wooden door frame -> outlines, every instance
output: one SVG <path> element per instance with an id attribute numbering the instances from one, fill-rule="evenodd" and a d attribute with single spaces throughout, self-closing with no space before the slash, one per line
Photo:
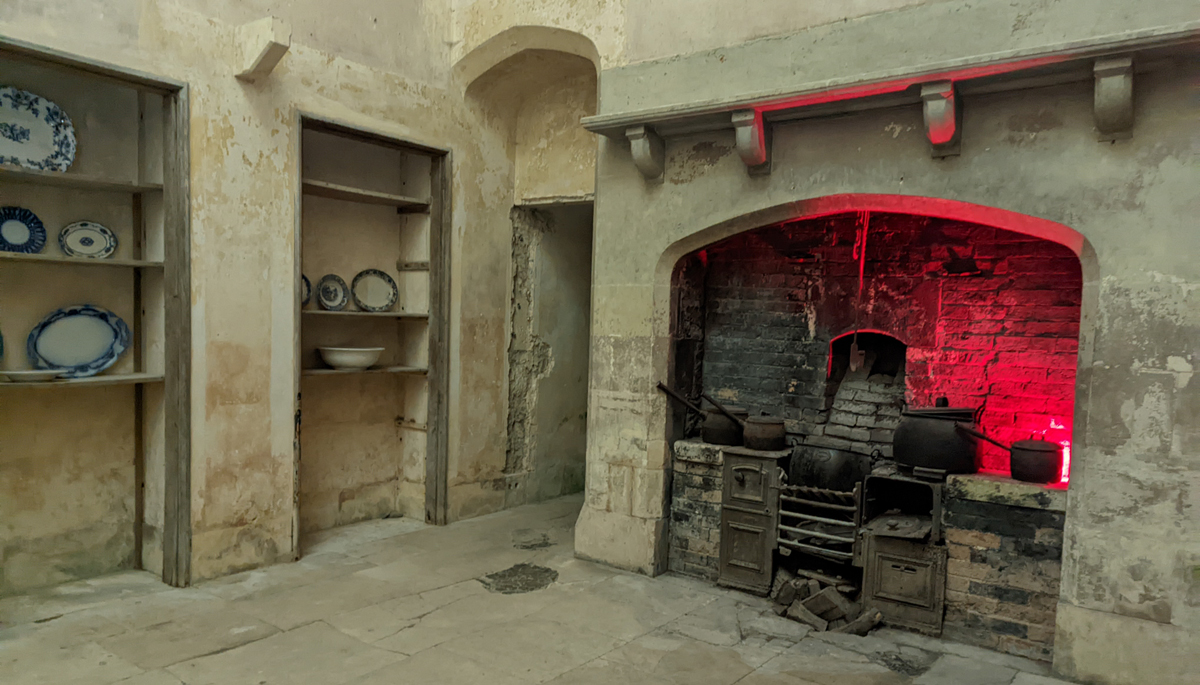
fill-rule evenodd
<path id="1" fill-rule="evenodd" d="M 301 309 L 299 293 L 302 275 L 303 132 L 305 128 L 346 135 L 427 156 L 431 158 L 430 239 L 430 286 L 428 394 L 425 490 L 425 519 L 428 524 L 443 525 L 448 522 L 448 475 L 450 356 L 450 306 L 452 214 L 452 150 L 298 108 L 293 115 L 295 173 L 294 194 L 294 267 L 293 280 L 296 290 L 293 340 L 295 384 L 294 403 L 295 429 L 293 469 L 293 550 L 298 559 L 300 552 L 300 432 L 302 411 L 301 404 Z"/>
<path id="2" fill-rule="evenodd" d="M 187 83 L 17 40 L 0 35 L 0 55 L 87 76 L 96 80 L 162 96 L 164 111 L 163 172 L 165 307 L 164 414 L 165 429 L 164 502 L 162 579 L 169 584 L 180 588 L 191 583 L 192 539 L 191 510 L 191 395 L 192 345 L 191 334 L 190 125 L 189 92 Z"/>

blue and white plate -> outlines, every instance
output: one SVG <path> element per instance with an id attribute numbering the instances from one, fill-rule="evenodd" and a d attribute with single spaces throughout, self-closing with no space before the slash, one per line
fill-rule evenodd
<path id="1" fill-rule="evenodd" d="M 398 297 L 398 290 L 395 281 L 386 273 L 376 269 L 366 269 L 355 276 L 352 282 L 351 291 L 355 303 L 361 310 L 371 312 L 383 312 L 390 311 L 396 304 Z"/>
<path id="2" fill-rule="evenodd" d="M 0 207 L 0 251 L 32 254 L 41 252 L 46 242 L 46 233 L 43 223 L 32 211 L 21 207 L 11 206 Z"/>
<path id="3" fill-rule="evenodd" d="M 118 242 L 114 233 L 103 225 L 88 221 L 79 221 L 66 226 L 60 233 L 58 237 L 59 246 L 64 254 L 71 257 L 79 257 L 103 259 L 111 257 L 115 252 Z"/>
<path id="4" fill-rule="evenodd" d="M 302 307 L 308 305 L 311 299 L 312 291 L 311 283 L 307 277 L 302 274 L 302 299 L 301 303 Z"/>
<path id="5" fill-rule="evenodd" d="M 27 342 L 27 352 L 31 365 L 36 369 L 62 369 L 62 378 L 80 378 L 93 376 L 112 366 L 130 345 L 131 335 L 128 326 L 116 314 L 96 306 L 85 304 L 59 309 L 45 317 L 30 333 Z"/>
<path id="6" fill-rule="evenodd" d="M 66 171 L 73 161 L 76 153 L 76 141 L 73 126 L 68 116 L 58 105 L 35 94 L 8 86 L 0 87 L 0 164 L 9 164 L 45 171 Z"/>
<path id="7" fill-rule="evenodd" d="M 350 298 L 349 291 L 345 282 L 338 276 L 331 273 L 322 277 L 318 283 L 316 293 L 318 303 L 323 309 L 333 311 L 340 311 L 344 310 Z"/>

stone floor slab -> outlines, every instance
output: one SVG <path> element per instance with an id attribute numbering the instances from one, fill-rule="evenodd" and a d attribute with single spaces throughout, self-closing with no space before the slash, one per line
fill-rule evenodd
<path id="1" fill-rule="evenodd" d="M 141 669 L 94 643 L 84 643 L 66 647 L 26 641 L 4 644 L 0 652 L 0 683 L 7 685 L 107 685 L 141 673 Z"/>
<path id="2" fill-rule="evenodd" d="M 470 658 L 500 670 L 537 683 L 552 679 L 607 653 L 619 645 L 621 641 L 598 632 L 570 624 L 562 624 L 533 617 L 501 624 L 446 642 L 444 646 L 449 652 Z"/>
<path id="3" fill-rule="evenodd" d="M 1017 674 L 1017 670 L 990 663 L 947 654 L 938 659 L 926 673 L 914 680 L 914 685 L 1010 685 Z"/>
<path id="4" fill-rule="evenodd" d="M 188 685 L 343 685 L 405 658 L 398 654 L 367 645 L 341 633 L 324 623 L 316 622 L 217 654 L 198 658 L 169 667 L 168 671 Z"/>
<path id="5" fill-rule="evenodd" d="M 533 681 L 519 678 L 496 668 L 448 651 L 438 646 L 386 666 L 355 681 L 352 685 L 399 685 L 403 684 L 472 685 L 530 685 Z"/>
<path id="6" fill-rule="evenodd" d="M 186 660 L 227 650 L 262 639 L 278 632 L 277 628 L 260 620 L 233 610 L 225 603 L 218 607 L 214 607 L 198 613 L 160 614 L 160 622 L 104 640 L 99 645 L 143 669 L 158 669 Z"/>
<path id="7" fill-rule="evenodd" d="M 1027 673 L 1018 673 L 1010 685 L 1071 685 L 1069 681 L 1061 680 L 1055 678 Z"/>

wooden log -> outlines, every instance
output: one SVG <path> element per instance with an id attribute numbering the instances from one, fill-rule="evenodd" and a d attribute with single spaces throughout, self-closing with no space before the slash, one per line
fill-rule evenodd
<path id="1" fill-rule="evenodd" d="M 851 612 L 853 607 L 851 602 L 845 598 L 833 587 L 829 587 L 803 601 L 806 609 L 828 621 L 847 617 Z"/>
<path id="2" fill-rule="evenodd" d="M 870 608 L 865 611 L 857 618 L 843 626 L 836 628 L 834 632 L 864 636 L 872 629 L 882 621 L 882 614 L 877 608 Z"/>
<path id="3" fill-rule="evenodd" d="M 802 601 L 798 600 L 789 607 L 786 613 L 787 618 L 809 625 L 818 631 L 826 631 L 829 622 L 814 614 L 805 607 Z"/>

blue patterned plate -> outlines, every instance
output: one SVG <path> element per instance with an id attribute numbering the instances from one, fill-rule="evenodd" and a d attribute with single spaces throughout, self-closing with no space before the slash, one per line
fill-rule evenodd
<path id="1" fill-rule="evenodd" d="M 352 282 L 351 291 L 355 303 L 362 311 L 373 312 L 383 312 L 390 311 L 396 304 L 398 297 L 398 290 L 395 281 L 386 273 L 376 269 L 367 269 L 356 275 Z"/>
<path id="2" fill-rule="evenodd" d="M 302 295 L 301 306 L 307 306 L 311 299 L 312 291 L 312 287 L 310 282 L 305 275 L 302 274 Z"/>
<path id="3" fill-rule="evenodd" d="M 88 221 L 79 221 L 66 226 L 60 233 L 58 237 L 59 246 L 64 254 L 71 257 L 78 257 L 102 259 L 111 257 L 115 252 L 118 242 L 114 233 L 103 225 Z"/>
<path id="4" fill-rule="evenodd" d="M 66 171 L 74 160 L 76 149 L 76 141 L 72 123 L 64 111 L 54 103 L 29 92 L 6 86 L 0 88 L 0 164 L 11 164 L 44 171 Z"/>
<path id="5" fill-rule="evenodd" d="M 27 352 L 31 365 L 36 369 L 62 369 L 62 378 L 80 378 L 94 376 L 113 365 L 130 344 L 131 336 L 128 326 L 114 313 L 92 305 L 84 304 L 59 309 L 45 317 L 30 333 L 27 342 Z"/>
<path id="6" fill-rule="evenodd" d="M 317 285 L 316 294 L 318 303 L 323 309 L 333 311 L 340 311 L 344 310 L 350 298 L 349 291 L 345 282 L 338 276 L 331 273 L 322 277 Z"/>
<path id="7" fill-rule="evenodd" d="M 40 219 L 31 211 L 21 207 L 7 206 L 0 208 L 0 251 L 32 254 L 41 252 L 46 242 L 46 232 Z"/>

